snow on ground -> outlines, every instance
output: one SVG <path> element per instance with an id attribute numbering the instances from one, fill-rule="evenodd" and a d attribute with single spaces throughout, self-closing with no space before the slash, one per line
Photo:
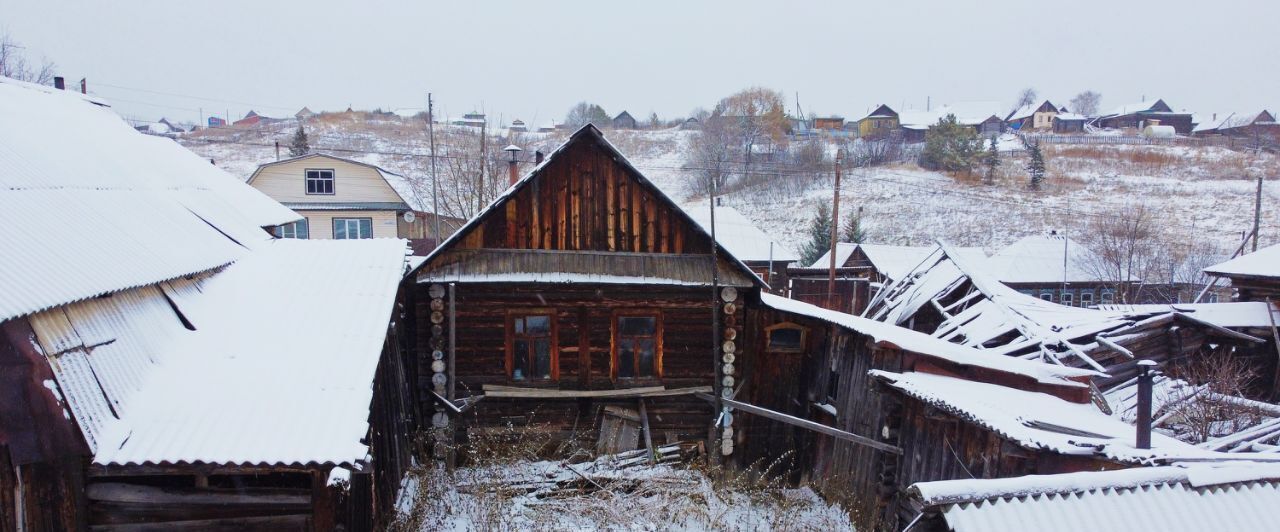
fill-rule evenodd
<path id="1" fill-rule="evenodd" d="M 1141 201 L 1154 207 L 1164 232 L 1179 238 L 1208 238 L 1227 254 L 1237 246 L 1241 232 L 1251 227 L 1255 176 L 1260 173 L 1271 176 L 1280 174 L 1280 163 L 1269 154 L 1260 158 L 1217 147 L 1110 145 L 1045 145 L 1048 173 L 1045 191 L 1036 194 L 1026 188 L 1025 157 L 1006 154 L 995 186 L 982 185 L 980 176 L 957 177 L 924 170 L 909 163 L 849 171 L 842 184 L 841 210 L 845 216 L 860 206 L 871 243 L 926 246 L 941 238 L 957 245 L 983 247 L 990 253 L 1022 237 L 1054 230 L 1079 235 L 1096 215 L 1124 214 Z M 327 114 L 306 123 L 313 148 L 342 148 L 333 154 L 379 165 L 412 178 L 426 174 L 427 132 L 422 120 L 359 112 Z M 768 183 L 725 193 L 723 200 L 794 251 L 799 249 L 818 203 L 831 201 L 830 177 L 801 183 Z M 682 168 L 694 131 L 670 129 L 647 131 L 607 130 L 606 135 L 642 173 L 688 209 L 705 199 L 689 197 L 686 184 L 690 173 Z M 259 164 L 275 160 L 274 142 L 279 140 L 284 157 L 297 121 L 290 120 L 250 129 L 220 129 L 185 135 L 179 141 L 233 174 L 247 178 Z M 1280 186 L 1270 182 L 1264 192 L 1263 239 L 1280 231 Z M 568 134 L 561 130 L 552 134 L 524 133 L 514 139 L 530 158 L 534 149 L 551 150 Z M 458 126 L 437 126 L 437 138 L 465 129 Z M 1021 148 L 1020 143 L 1006 134 L 1000 148 Z"/>
<path id="2" fill-rule="evenodd" d="M 397 530 L 465 531 L 494 530 L 768 530 L 833 531 L 854 530 L 845 512 L 838 506 L 825 502 L 809 488 L 790 489 L 744 482 L 716 483 L 700 471 L 667 465 L 616 468 L 602 461 L 573 464 L 557 461 L 524 462 L 459 469 L 451 474 L 435 469 L 415 471 L 407 478 L 397 505 L 400 515 Z"/>

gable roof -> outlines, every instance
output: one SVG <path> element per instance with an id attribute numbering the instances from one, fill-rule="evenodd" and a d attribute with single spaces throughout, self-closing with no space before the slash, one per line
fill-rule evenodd
<path id="1" fill-rule="evenodd" d="M 70 91 L 50 90 L 0 77 L 0 225 L 21 229 L 0 232 L 0 309 L 0 321 L 71 302 L 223 267 L 271 239 L 261 227 L 278 225 L 298 219 L 297 215 L 167 138 L 141 134 L 132 128 L 102 102 Z M 74 146 L 74 156 L 69 156 L 67 146 Z"/>
<path id="2" fill-rule="evenodd" d="M 1092 251 L 1064 235 L 1032 235 L 1023 238 L 998 251 L 987 260 L 988 270 L 996 279 L 1008 283 L 1059 283 L 1096 282 L 1102 280 L 1090 271 L 1090 265 L 1095 256 Z"/>
<path id="3" fill-rule="evenodd" d="M 1280 279 L 1280 244 L 1276 244 L 1204 269 L 1207 274 L 1218 276 L 1254 278 L 1272 280 Z"/>
<path id="4" fill-rule="evenodd" d="M 856 251 L 860 249 L 875 269 L 889 279 L 900 279 L 915 269 L 935 250 L 937 246 L 905 246 L 881 244 L 871 244 L 837 243 L 836 267 L 850 266 L 849 262 Z M 986 260 L 986 255 L 982 248 L 972 247 L 955 248 L 957 252 L 969 256 L 975 260 Z M 813 263 L 809 268 L 820 268 L 829 266 L 830 250 Z"/>
<path id="5" fill-rule="evenodd" d="M 1102 118 L 1109 118 L 1133 114 L 1153 112 L 1172 112 L 1171 108 L 1160 98 L 1154 101 L 1125 104 L 1115 108 L 1110 112 L 1102 115 Z"/>
<path id="6" fill-rule="evenodd" d="M 1041 101 L 1043 102 L 1028 104 L 1009 113 L 1005 120 L 1007 121 L 1020 120 L 1030 117 L 1038 112 L 1047 112 L 1051 111 L 1055 113 L 1059 113 L 1059 108 L 1053 104 L 1048 100 Z M 1041 111 L 1047 107 L 1048 111 Z"/>
<path id="7" fill-rule="evenodd" d="M 865 117 L 863 119 L 872 118 L 895 118 L 899 116 L 899 114 L 885 104 L 881 104 Z"/>
<path id="8" fill-rule="evenodd" d="M 613 120 L 616 121 L 624 119 L 624 117 L 628 119 L 635 120 L 633 116 L 628 112 L 624 110 L 614 117 Z"/>
<path id="9" fill-rule="evenodd" d="M 355 160 L 317 152 L 313 152 L 301 156 L 260 164 L 246 182 L 251 185 L 260 173 L 266 168 L 314 158 L 321 158 L 339 161 L 368 168 L 376 171 L 379 175 L 408 208 L 418 212 L 433 213 L 429 192 L 418 188 L 425 188 L 424 184 L 418 183 L 406 176 L 396 173 L 375 165 Z"/>
<path id="10" fill-rule="evenodd" d="M 718 205 L 715 209 L 716 223 L 716 239 L 737 257 L 745 261 L 767 261 L 771 259 L 776 262 L 793 262 L 799 260 L 799 255 L 759 228 L 733 207 Z M 694 219 L 709 233 L 710 229 L 710 217 L 709 206 L 706 202 L 698 204 L 696 208 L 686 211 Z"/>
<path id="11" fill-rule="evenodd" d="M 415 275 L 434 260 L 450 250 L 475 230 L 489 216 L 495 213 L 522 190 L 539 178 L 545 169 L 564 154 L 568 148 L 579 142 L 591 142 L 602 149 L 628 172 L 642 187 L 676 216 L 682 219 L 691 229 L 715 245 L 720 255 L 736 269 L 758 286 L 769 287 L 749 267 L 718 242 L 714 242 L 709 233 L 685 211 L 630 163 L 628 159 L 592 124 L 586 124 L 573 133 L 559 146 L 548 154 L 541 164 L 537 165 L 480 211 L 429 253 L 423 261 L 408 275 Z"/>

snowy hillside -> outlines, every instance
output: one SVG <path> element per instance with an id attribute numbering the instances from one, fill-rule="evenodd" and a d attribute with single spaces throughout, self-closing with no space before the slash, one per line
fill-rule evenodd
<path id="1" fill-rule="evenodd" d="M 960 245 L 984 247 L 991 252 L 1023 236 L 1054 230 L 1076 233 L 1094 216 L 1120 213 L 1143 201 L 1160 213 L 1165 232 L 1178 238 L 1209 238 L 1228 254 L 1252 223 L 1255 174 L 1280 175 L 1280 163 L 1270 154 L 1257 158 L 1221 148 L 1196 148 L 1161 146 L 1045 146 L 1049 177 L 1044 192 L 1036 193 L 1026 189 L 1025 157 L 1007 156 L 995 186 L 982 185 L 979 177 L 953 177 L 906 164 L 855 170 L 843 179 L 841 210 L 846 214 L 861 206 L 870 241 L 878 243 L 924 245 L 940 238 Z M 307 123 L 313 149 L 374 164 L 412 178 L 427 175 L 427 132 L 423 120 L 359 112 L 326 114 Z M 830 179 L 802 183 L 765 183 L 726 192 L 723 199 L 787 246 L 797 250 L 818 202 L 830 202 Z M 655 131 L 606 131 L 606 136 L 651 180 L 690 209 L 703 198 L 688 197 L 685 155 L 694 132 L 672 129 Z M 237 176 L 247 178 L 258 164 L 275 160 L 274 142 L 280 141 L 283 157 L 297 122 L 291 120 L 250 129 L 208 130 L 183 137 L 181 143 Z M 1269 183 L 1264 192 L 1262 230 L 1264 244 L 1280 231 L 1280 188 Z M 492 142 L 514 142 L 530 153 L 537 148 L 547 152 L 562 140 L 566 133 L 520 133 L 514 138 L 494 138 Z M 454 126 L 437 126 L 437 140 L 464 129 Z M 1001 146 L 1017 145 L 1005 139 Z M 770 180 L 794 179 L 782 176 Z"/>

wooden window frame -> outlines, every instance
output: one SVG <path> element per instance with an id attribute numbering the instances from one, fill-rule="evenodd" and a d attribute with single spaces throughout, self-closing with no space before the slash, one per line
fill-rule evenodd
<path id="1" fill-rule="evenodd" d="M 306 168 L 304 171 L 304 194 L 309 195 L 314 195 L 331 196 L 336 195 L 336 170 L 331 168 Z M 330 184 L 330 192 L 311 192 L 308 186 L 311 178 L 307 175 L 311 172 L 327 172 L 331 175 L 327 180 Z M 322 181 L 326 179 L 322 177 L 317 177 L 316 181 Z"/>
<path id="2" fill-rule="evenodd" d="M 640 309 L 616 309 L 612 312 L 610 320 L 610 378 L 614 383 L 621 381 L 629 383 L 658 381 L 665 377 L 664 364 L 664 317 L 661 309 L 655 308 L 642 308 Z M 654 337 L 655 343 L 654 366 L 654 376 L 648 377 L 618 377 L 619 349 L 619 333 L 618 326 L 620 317 L 655 317 L 655 328 Z M 638 359 L 634 362 L 638 364 Z"/>
<path id="3" fill-rule="evenodd" d="M 504 316 L 505 344 L 505 374 L 508 382 L 519 383 L 558 383 L 560 378 L 558 317 L 555 309 L 542 307 L 535 308 L 509 309 Z M 528 377 L 518 380 L 514 379 L 514 348 L 515 342 L 514 317 L 548 316 L 550 324 L 549 340 L 550 338 L 551 378 L 534 378 Z"/>
<path id="4" fill-rule="evenodd" d="M 804 353 L 807 342 L 808 327 L 803 326 L 792 322 L 782 322 L 764 328 L 765 338 L 766 352 L 779 353 Z M 771 335 L 773 331 L 778 329 L 795 329 L 800 331 L 800 346 L 797 348 L 773 348 L 772 341 Z"/>

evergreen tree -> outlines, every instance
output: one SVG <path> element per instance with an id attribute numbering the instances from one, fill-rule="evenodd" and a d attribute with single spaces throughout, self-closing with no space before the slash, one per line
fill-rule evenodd
<path id="1" fill-rule="evenodd" d="M 989 144 L 984 162 L 986 166 L 986 174 L 983 179 L 987 185 L 994 185 L 996 171 L 1000 167 L 1001 163 L 998 148 L 998 137 L 992 137 Z"/>
<path id="2" fill-rule="evenodd" d="M 291 156 L 294 157 L 305 155 L 310 152 L 310 149 L 307 135 L 302 126 L 300 124 L 293 138 L 289 150 Z"/>
<path id="3" fill-rule="evenodd" d="M 825 203 L 820 203 L 815 217 L 811 223 L 809 230 L 809 241 L 802 246 L 801 253 L 801 263 L 810 265 L 830 250 L 831 244 L 832 221 L 830 206 Z"/>
<path id="4" fill-rule="evenodd" d="M 1029 148 L 1030 160 L 1026 168 L 1030 176 L 1029 188 L 1037 191 L 1041 190 L 1046 171 L 1044 158 L 1038 142 L 1029 144 Z"/>
<path id="5" fill-rule="evenodd" d="M 846 217 L 842 228 L 841 237 L 842 241 L 854 243 L 863 243 L 867 238 L 867 232 L 862 223 L 862 219 L 863 207 L 858 207 L 852 215 Z"/>
<path id="6" fill-rule="evenodd" d="M 970 173 L 978 158 L 983 141 L 971 127 L 960 125 L 954 115 L 948 115 L 941 119 L 926 132 L 925 145 L 920 157 L 920 165 L 928 169 L 950 172 L 961 172 Z"/>

